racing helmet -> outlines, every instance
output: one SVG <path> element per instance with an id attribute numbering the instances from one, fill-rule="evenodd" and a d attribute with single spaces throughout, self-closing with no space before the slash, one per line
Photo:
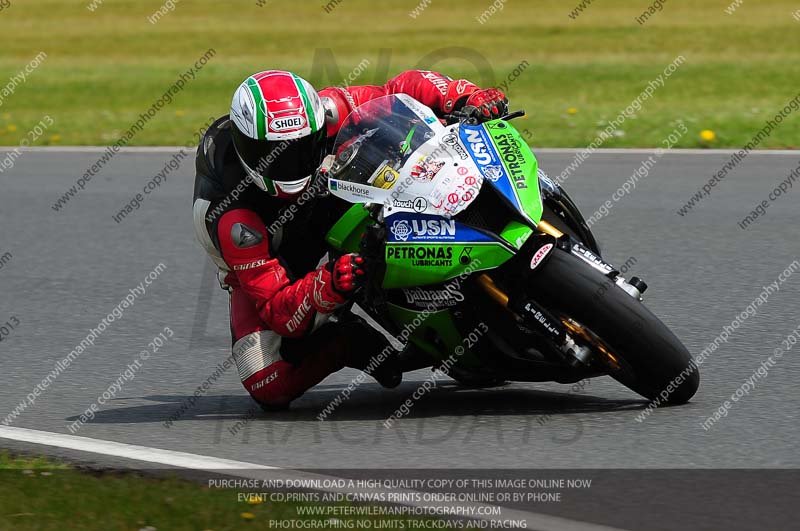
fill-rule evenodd
<path id="1" fill-rule="evenodd" d="M 250 180 L 263 190 L 274 196 L 290 198 L 304 192 L 324 155 L 327 134 L 325 111 L 321 99 L 311 84 L 294 73 L 277 70 L 268 70 L 251 75 L 235 90 L 231 106 L 232 136 L 236 153 Z"/>

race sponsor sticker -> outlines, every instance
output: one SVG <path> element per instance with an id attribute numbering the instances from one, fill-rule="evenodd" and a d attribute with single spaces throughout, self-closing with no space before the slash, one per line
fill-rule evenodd
<path id="1" fill-rule="evenodd" d="M 455 240 L 456 228 L 455 221 L 437 218 L 433 219 L 416 219 L 396 219 L 390 226 L 390 232 L 398 241 L 421 240 Z"/>
<path id="2" fill-rule="evenodd" d="M 552 243 L 548 243 L 537 250 L 532 259 L 530 263 L 530 269 L 533 270 L 537 268 L 544 260 L 554 246 Z"/>
<path id="3" fill-rule="evenodd" d="M 377 188 L 388 189 L 392 188 L 399 180 L 399 173 L 393 168 L 387 164 L 388 160 L 386 160 L 383 165 L 380 166 L 367 181 L 368 183 Z"/>
<path id="4" fill-rule="evenodd" d="M 402 289 L 405 304 L 418 308 L 435 307 L 454 307 L 465 300 L 464 293 L 450 285 L 445 285 L 440 288 L 427 288 L 423 287 Z"/>
<path id="5" fill-rule="evenodd" d="M 333 179 L 329 179 L 329 186 L 331 191 L 345 197 L 351 197 L 357 200 L 364 199 L 375 200 L 373 189 L 369 186 Z"/>
<path id="6" fill-rule="evenodd" d="M 414 211 L 420 213 L 424 212 L 428 206 L 428 202 L 425 198 L 417 197 L 418 198 L 404 200 L 396 199 L 392 199 L 392 206 L 396 208 L 400 208 Z"/>
<path id="7" fill-rule="evenodd" d="M 305 117 L 301 115 L 295 115 L 291 116 L 284 116 L 271 119 L 269 123 L 270 130 L 274 132 L 281 132 L 294 131 L 305 127 L 306 123 Z"/>
<path id="8" fill-rule="evenodd" d="M 493 238 L 470 227 L 460 224 L 453 220 L 435 216 L 406 213 L 398 213 L 387 218 L 386 223 L 389 230 L 388 241 L 393 242 L 458 241 L 467 243 L 474 242 L 494 242 Z"/>

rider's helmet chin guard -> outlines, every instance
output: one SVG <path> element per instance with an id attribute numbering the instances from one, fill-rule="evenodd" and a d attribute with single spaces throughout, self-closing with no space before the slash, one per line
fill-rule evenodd
<path id="1" fill-rule="evenodd" d="M 300 194 L 307 188 L 324 154 L 327 133 L 324 107 L 318 94 L 308 82 L 296 75 L 285 71 L 271 70 L 255 74 L 247 78 L 235 91 L 231 105 L 232 137 L 237 155 L 250 180 L 257 186 L 271 195 L 283 198 L 291 198 Z"/>

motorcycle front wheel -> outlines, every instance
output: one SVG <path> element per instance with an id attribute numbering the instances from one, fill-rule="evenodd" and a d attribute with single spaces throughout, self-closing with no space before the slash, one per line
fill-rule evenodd
<path id="1" fill-rule="evenodd" d="M 560 318 L 573 337 L 579 337 L 581 342 L 592 345 L 596 357 L 606 366 L 608 374 L 627 387 L 651 400 L 659 400 L 659 404 L 681 404 L 689 401 L 697 391 L 700 382 L 699 371 L 687 349 L 671 331 L 639 301 L 614 284 L 612 280 L 568 252 L 559 249 L 552 253 L 546 264 L 530 275 L 529 285 L 534 299 Z"/>

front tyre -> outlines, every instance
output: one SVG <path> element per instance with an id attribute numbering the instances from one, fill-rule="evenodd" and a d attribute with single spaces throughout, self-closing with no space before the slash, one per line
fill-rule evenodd
<path id="1" fill-rule="evenodd" d="M 546 264 L 530 275 L 530 295 L 554 314 L 571 323 L 585 329 L 592 336 L 600 339 L 603 345 L 618 361 L 617 367 L 609 366 L 608 374 L 639 394 L 651 400 L 660 399 L 660 404 L 681 404 L 689 401 L 698 389 L 700 379 L 698 370 L 686 348 L 668 328 L 640 302 L 615 285 L 612 280 L 568 252 L 559 249 L 552 253 Z"/>

